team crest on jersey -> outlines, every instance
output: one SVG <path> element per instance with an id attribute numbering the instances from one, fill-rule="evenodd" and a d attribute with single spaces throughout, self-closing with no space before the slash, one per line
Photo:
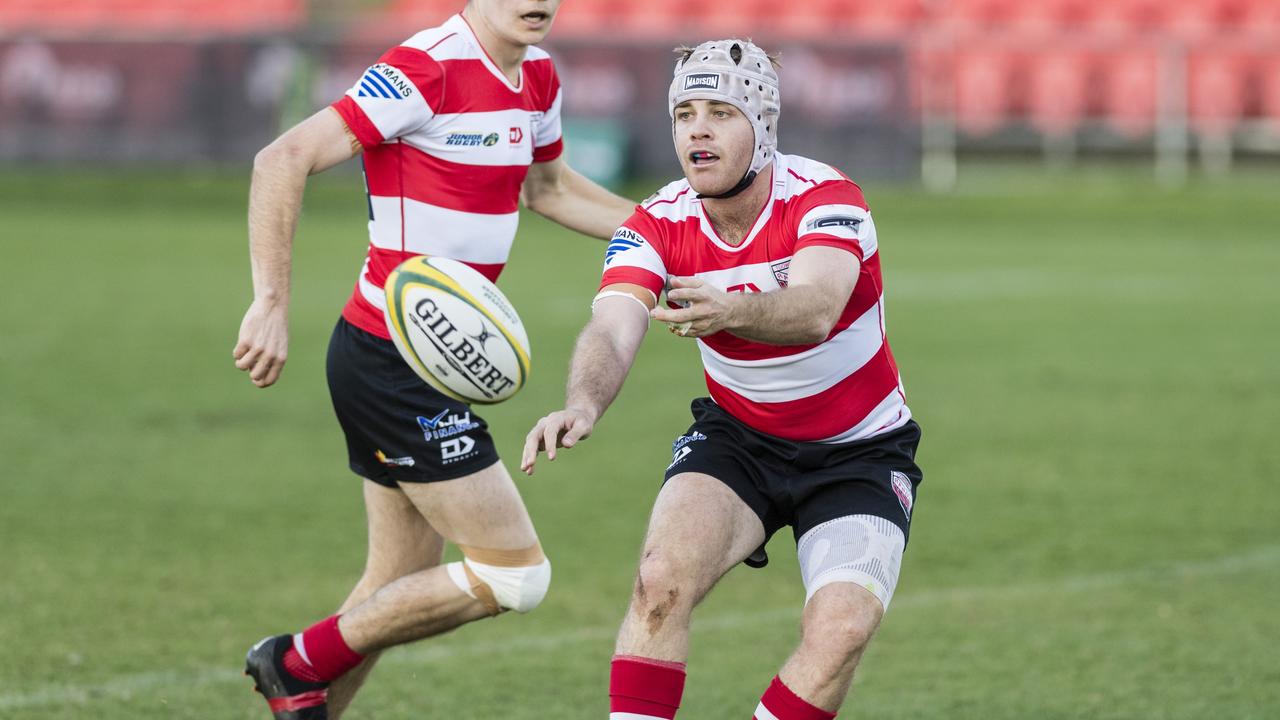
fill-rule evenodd
<path id="1" fill-rule="evenodd" d="M 619 228 L 613 236 L 606 251 L 605 260 L 606 267 L 617 254 L 640 247 L 645 242 L 643 238 L 632 230 L 625 228 Z"/>
<path id="2" fill-rule="evenodd" d="M 393 100 L 403 100 L 414 93 L 414 85 L 397 69 L 384 63 L 379 63 L 368 69 L 357 84 L 357 97 L 363 97 Z"/>
<path id="3" fill-rule="evenodd" d="M 900 503 L 908 521 L 910 520 L 914 501 L 912 493 L 912 486 L 910 480 L 906 474 L 899 471 L 891 471 L 891 483 L 892 489 Z"/>
<path id="4" fill-rule="evenodd" d="M 788 286 L 789 272 L 789 265 L 792 258 L 787 259 L 775 262 L 770 265 L 772 271 L 779 286 L 784 288 Z"/>

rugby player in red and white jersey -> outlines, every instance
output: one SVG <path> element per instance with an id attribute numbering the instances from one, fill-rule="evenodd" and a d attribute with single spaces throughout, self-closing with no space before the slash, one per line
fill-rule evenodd
<path id="1" fill-rule="evenodd" d="M 521 468 L 532 474 L 538 452 L 567 448 L 587 437 L 621 388 L 652 316 L 680 335 L 698 338 L 710 397 L 693 401 L 694 424 L 673 444 L 673 456 L 652 513 L 631 604 L 618 635 L 610 682 L 611 720 L 674 719 L 683 692 L 691 611 L 725 573 L 741 562 L 763 567 L 767 538 L 785 525 L 793 528 L 806 592 L 802 641 L 764 693 L 755 711 L 756 720 L 816 720 L 834 717 L 848 691 L 854 669 L 894 593 L 921 473 L 914 460 L 920 432 L 905 403 L 901 382 L 885 336 L 880 258 L 875 227 L 859 187 L 836 169 L 813 160 L 777 153 L 778 79 L 769 56 L 746 40 L 721 40 L 682 52 L 669 95 L 676 151 L 686 176 L 643 203 L 612 237 L 592 318 L 579 338 L 571 364 L 565 408 L 540 419 L 526 439 Z M 669 307 L 657 306 L 665 289 Z"/>
<path id="2" fill-rule="evenodd" d="M 390 271 L 411 255 L 432 254 L 463 261 L 495 280 L 506 260 L 516 231 L 519 202 L 569 228 L 606 240 L 636 205 L 608 192 L 567 168 L 561 158 L 560 85 L 551 59 L 535 46 L 549 31 L 560 0 L 470 0 L 460 14 L 392 49 L 362 75 L 342 99 L 281 136 L 255 158 L 249 216 L 254 299 L 243 320 L 233 357 L 259 388 L 274 384 L 286 360 L 291 246 L 307 176 L 363 153 L 369 205 L 370 250 L 330 342 L 327 370 L 332 401 L 347 441 L 350 468 L 361 477 L 370 532 L 365 573 L 336 614 L 298 633 L 268 637 L 249 650 L 246 668 L 277 718 L 312 719 L 340 716 L 381 650 L 512 609 L 525 613 L 543 600 L 551 572 L 521 498 L 498 457 L 485 423 L 466 406 L 425 386 L 399 356 L 384 325 L 382 284 Z M 440 567 L 444 540 L 459 544 L 465 560 Z M 285 522 L 306 522 L 304 509 L 282 509 Z"/>

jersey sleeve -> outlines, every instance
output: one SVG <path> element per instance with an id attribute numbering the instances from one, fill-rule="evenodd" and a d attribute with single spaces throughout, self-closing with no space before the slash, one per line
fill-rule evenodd
<path id="1" fill-rule="evenodd" d="M 547 162 L 559 158 L 563 151 L 562 127 L 561 120 L 562 91 L 559 78 L 553 67 L 550 74 L 548 91 L 546 97 L 550 99 L 548 107 L 536 122 L 533 141 L 533 162 Z"/>
<path id="2" fill-rule="evenodd" d="M 367 69 L 345 96 L 332 105 L 364 148 L 368 149 L 389 140 L 409 134 L 421 128 L 433 117 L 443 98 L 444 78 L 442 66 L 423 51 L 402 46 L 390 50 L 374 65 Z"/>
<path id="3" fill-rule="evenodd" d="M 606 250 L 601 288 L 620 283 L 628 283 L 642 286 L 654 293 L 655 299 L 660 296 L 666 285 L 667 271 L 661 249 L 665 246 L 658 223 L 646 212 L 639 208 L 614 234 Z"/>
<path id="4" fill-rule="evenodd" d="M 876 232 L 871 215 L 861 191 L 855 183 L 847 181 L 833 181 L 819 185 L 807 192 L 799 199 L 796 214 L 796 251 L 807 246 L 827 246 L 847 250 L 863 261 L 875 253 L 877 248 Z"/>

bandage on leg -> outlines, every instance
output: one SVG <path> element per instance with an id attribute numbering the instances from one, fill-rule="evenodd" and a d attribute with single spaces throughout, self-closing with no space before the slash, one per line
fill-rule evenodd
<path id="1" fill-rule="evenodd" d="M 464 556 L 464 561 L 449 564 L 446 569 L 456 585 L 471 597 L 480 601 L 492 616 L 507 610 L 514 610 L 522 613 L 530 611 L 539 604 L 545 596 L 550 583 L 551 567 L 539 544 L 522 550 L 493 550 L 458 545 Z"/>
<path id="2" fill-rule="evenodd" d="M 796 545 L 806 592 L 806 603 L 821 588 L 834 582 L 850 582 L 861 586 L 873 593 L 887 610 L 897 584 L 906 538 L 899 527 L 886 519 L 869 515 L 850 515 L 831 520 L 814 527 L 804 534 Z"/>

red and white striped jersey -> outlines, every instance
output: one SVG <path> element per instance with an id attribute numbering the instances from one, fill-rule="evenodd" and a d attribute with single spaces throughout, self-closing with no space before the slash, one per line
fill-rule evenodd
<path id="1" fill-rule="evenodd" d="M 744 241 L 736 247 L 723 243 L 706 217 L 700 202 L 686 180 L 671 183 L 645 202 L 614 236 L 606 253 L 602 287 L 618 283 L 636 283 L 660 295 L 670 276 L 695 276 L 725 292 L 766 292 L 787 286 L 789 263 L 796 252 L 807 246 L 829 246 L 849 251 L 860 260 L 859 278 L 839 320 L 823 343 L 784 347 L 746 340 L 723 331 L 698 340 L 711 399 L 737 419 L 762 432 L 794 441 L 846 442 L 868 438 L 903 426 L 910 418 L 902 385 L 885 333 L 882 280 L 875 227 L 859 186 L 835 169 L 807 158 L 777 154 L 772 169 L 772 195 Z"/>
<path id="2" fill-rule="evenodd" d="M 376 335 L 389 339 L 383 316 L 385 301 L 382 285 L 391 270 L 412 255 L 432 254 L 463 261 L 494 281 L 505 264 L 517 229 L 519 192 L 531 163 L 554 160 L 562 153 L 559 80 L 549 55 L 531 46 L 521 66 L 519 82 L 513 86 L 481 46 L 464 18 L 457 14 L 441 26 L 423 31 L 383 55 L 338 102 L 332 104 L 365 150 L 363 159 L 369 202 L 370 247 L 353 294 L 342 313 L 349 322 Z"/>

